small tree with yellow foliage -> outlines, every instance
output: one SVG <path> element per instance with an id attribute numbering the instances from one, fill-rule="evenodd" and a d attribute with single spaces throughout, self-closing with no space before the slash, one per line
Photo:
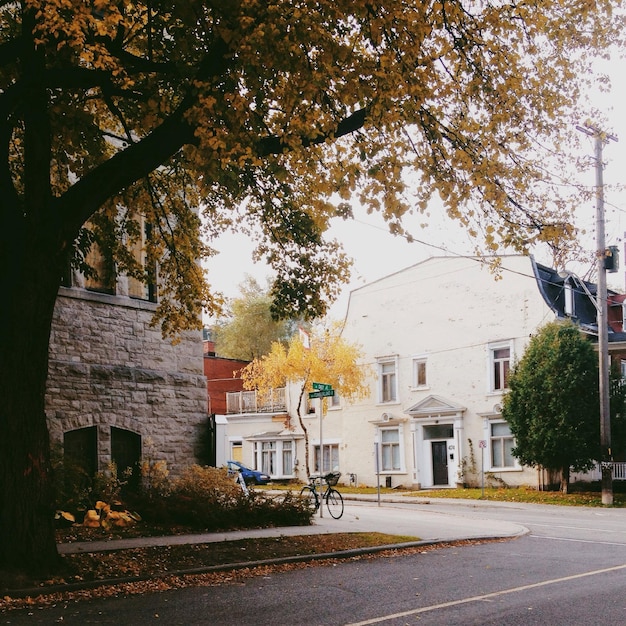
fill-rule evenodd
<path id="1" fill-rule="evenodd" d="M 241 371 L 244 388 L 257 391 L 261 396 L 268 394 L 272 389 L 289 384 L 298 387 L 298 399 L 296 407 L 296 414 L 305 439 L 305 466 L 308 478 L 311 474 L 309 460 L 309 438 L 308 431 L 303 419 L 306 395 L 312 388 L 313 381 L 322 381 L 330 385 L 345 400 L 364 398 L 370 392 L 364 381 L 367 374 L 366 367 L 359 363 L 362 356 L 360 347 L 342 338 L 339 325 L 328 329 L 312 332 L 310 338 L 310 347 L 306 348 L 298 334 L 293 336 L 287 347 L 277 342 L 273 343 L 270 353 L 254 360 Z M 326 400 L 323 404 L 323 412 L 327 407 Z M 293 427 L 290 417 L 288 426 Z"/>

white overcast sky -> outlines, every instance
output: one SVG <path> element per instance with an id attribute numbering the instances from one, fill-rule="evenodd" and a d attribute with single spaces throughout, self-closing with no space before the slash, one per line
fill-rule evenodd
<path id="1" fill-rule="evenodd" d="M 380 216 L 355 213 L 356 218 L 350 221 L 336 220 L 329 235 L 342 242 L 346 251 L 354 260 L 351 283 L 346 285 L 338 302 L 331 309 L 331 318 L 342 319 L 345 315 L 349 291 L 433 256 L 448 254 L 473 254 L 475 247 L 461 227 L 444 216 L 442 211 L 434 202 L 431 208 L 428 228 L 420 226 L 426 219 L 422 216 L 407 219 L 407 226 L 416 241 L 410 244 L 400 238 L 390 235 Z M 610 63 L 602 66 L 611 76 L 613 86 L 610 93 L 590 94 L 590 99 L 608 120 L 607 131 L 614 134 L 618 140 L 609 142 L 603 150 L 606 245 L 618 245 L 620 249 L 620 272 L 608 275 L 609 287 L 624 291 L 624 269 L 626 265 L 623 242 L 626 229 L 626 189 L 620 189 L 618 185 L 626 183 L 626 83 L 623 78 L 626 68 L 624 60 L 616 56 Z M 239 287 L 247 274 L 257 278 L 263 285 L 270 272 L 266 265 L 251 261 L 252 245 L 244 235 L 228 234 L 210 244 L 221 252 L 207 263 L 209 281 L 214 289 L 229 297 L 239 296 Z M 587 231 L 586 247 L 591 250 L 595 249 L 596 210 L 593 202 L 579 206 L 576 224 Z M 581 181 L 593 187 L 595 179 L 593 162 L 590 157 L 587 178 Z M 582 138 L 583 151 L 592 157 L 594 153 L 593 139 Z M 540 258 L 539 253 L 537 260 L 549 264 L 550 258 Z M 585 268 L 571 268 L 582 274 Z"/>

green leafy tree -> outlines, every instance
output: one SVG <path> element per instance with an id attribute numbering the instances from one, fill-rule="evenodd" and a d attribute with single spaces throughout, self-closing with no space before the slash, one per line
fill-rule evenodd
<path id="1" fill-rule="evenodd" d="M 613 363 L 610 372 L 610 421 L 611 443 L 611 456 L 617 461 L 626 461 L 626 385 L 622 375 L 620 363 Z"/>
<path id="2" fill-rule="evenodd" d="M 263 289 L 253 277 L 247 276 L 245 281 L 240 285 L 241 296 L 232 300 L 226 307 L 226 320 L 221 319 L 214 327 L 216 338 L 216 351 L 219 356 L 230 358 L 250 361 L 270 352 L 273 342 L 287 343 L 295 329 L 297 323 L 286 320 L 277 320 L 271 315 L 272 299 L 270 293 L 271 288 Z"/>
<path id="3" fill-rule="evenodd" d="M 0 4 L 0 384 L 0 567 L 48 568 L 56 562 L 48 434 L 44 406 L 51 321 L 59 286 L 69 264 L 89 272 L 88 251 L 96 244 L 111 256 L 109 267 L 151 281 L 158 261 L 159 305 L 156 318 L 167 335 L 200 323 L 202 306 L 214 314 L 220 300 L 210 290 L 196 261 L 212 251 L 200 242 L 200 221 L 193 209 L 201 206 L 208 239 L 231 227 L 259 237 L 255 258 L 265 258 L 275 272 L 273 314 L 289 318 L 322 316 L 347 277 L 349 264 L 336 242 L 323 238 L 333 216 L 351 216 L 349 201 L 361 201 L 369 211 L 381 211 L 393 233 L 404 234 L 401 217 L 409 211 L 425 211 L 433 194 L 493 253 L 501 243 L 525 251 L 537 241 L 553 244 L 575 236 L 557 184 L 542 186 L 548 175 L 543 150 L 563 156 L 580 111 L 577 100 L 590 81 L 593 55 L 619 41 L 626 30 L 613 12 L 619 0 L 470 3 L 460 0 L 426 2 L 346 0 L 292 2 L 288 0 L 161 0 L 120 2 L 100 0 L 16 0 Z M 138 265 L 131 251 L 141 232 L 138 215 L 153 226 L 146 246 L 147 270 Z"/>
<path id="4" fill-rule="evenodd" d="M 591 343 L 584 338 L 578 328 L 570 323 L 553 322 L 543 327 L 531 340 L 521 360 L 515 366 L 509 378 L 509 391 L 504 398 L 502 414 L 509 424 L 516 441 L 512 454 L 524 464 L 559 471 L 561 475 L 561 490 L 567 494 L 571 469 L 581 471 L 591 468 L 599 457 L 599 426 L 598 357 Z"/>

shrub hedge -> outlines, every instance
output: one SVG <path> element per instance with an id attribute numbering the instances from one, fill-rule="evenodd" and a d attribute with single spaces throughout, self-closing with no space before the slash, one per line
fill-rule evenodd
<path id="1" fill-rule="evenodd" d="M 196 531 L 215 531 L 276 526 L 310 525 L 313 515 L 309 507 L 299 496 L 286 492 L 279 495 L 272 495 L 249 488 L 247 494 L 225 468 L 217 468 L 194 465 L 186 469 L 178 478 L 170 479 L 166 469 L 162 465 L 156 468 L 150 463 L 141 467 L 144 478 L 140 489 L 130 489 L 124 479 L 118 477 L 115 466 L 110 467 L 108 472 L 100 472 L 86 486 L 84 475 L 74 491 L 65 473 L 63 489 L 56 490 L 61 501 L 57 502 L 57 509 L 71 511 L 79 522 L 85 511 L 93 507 L 98 500 L 103 500 L 138 513 L 145 524 L 183 526 Z"/>

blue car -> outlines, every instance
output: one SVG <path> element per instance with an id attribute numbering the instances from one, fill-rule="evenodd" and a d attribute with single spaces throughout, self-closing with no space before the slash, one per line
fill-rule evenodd
<path id="1" fill-rule="evenodd" d="M 231 460 L 227 462 L 228 471 L 233 474 L 240 471 L 246 484 L 266 485 L 270 480 L 270 476 L 262 472 L 248 468 L 239 462 Z"/>

